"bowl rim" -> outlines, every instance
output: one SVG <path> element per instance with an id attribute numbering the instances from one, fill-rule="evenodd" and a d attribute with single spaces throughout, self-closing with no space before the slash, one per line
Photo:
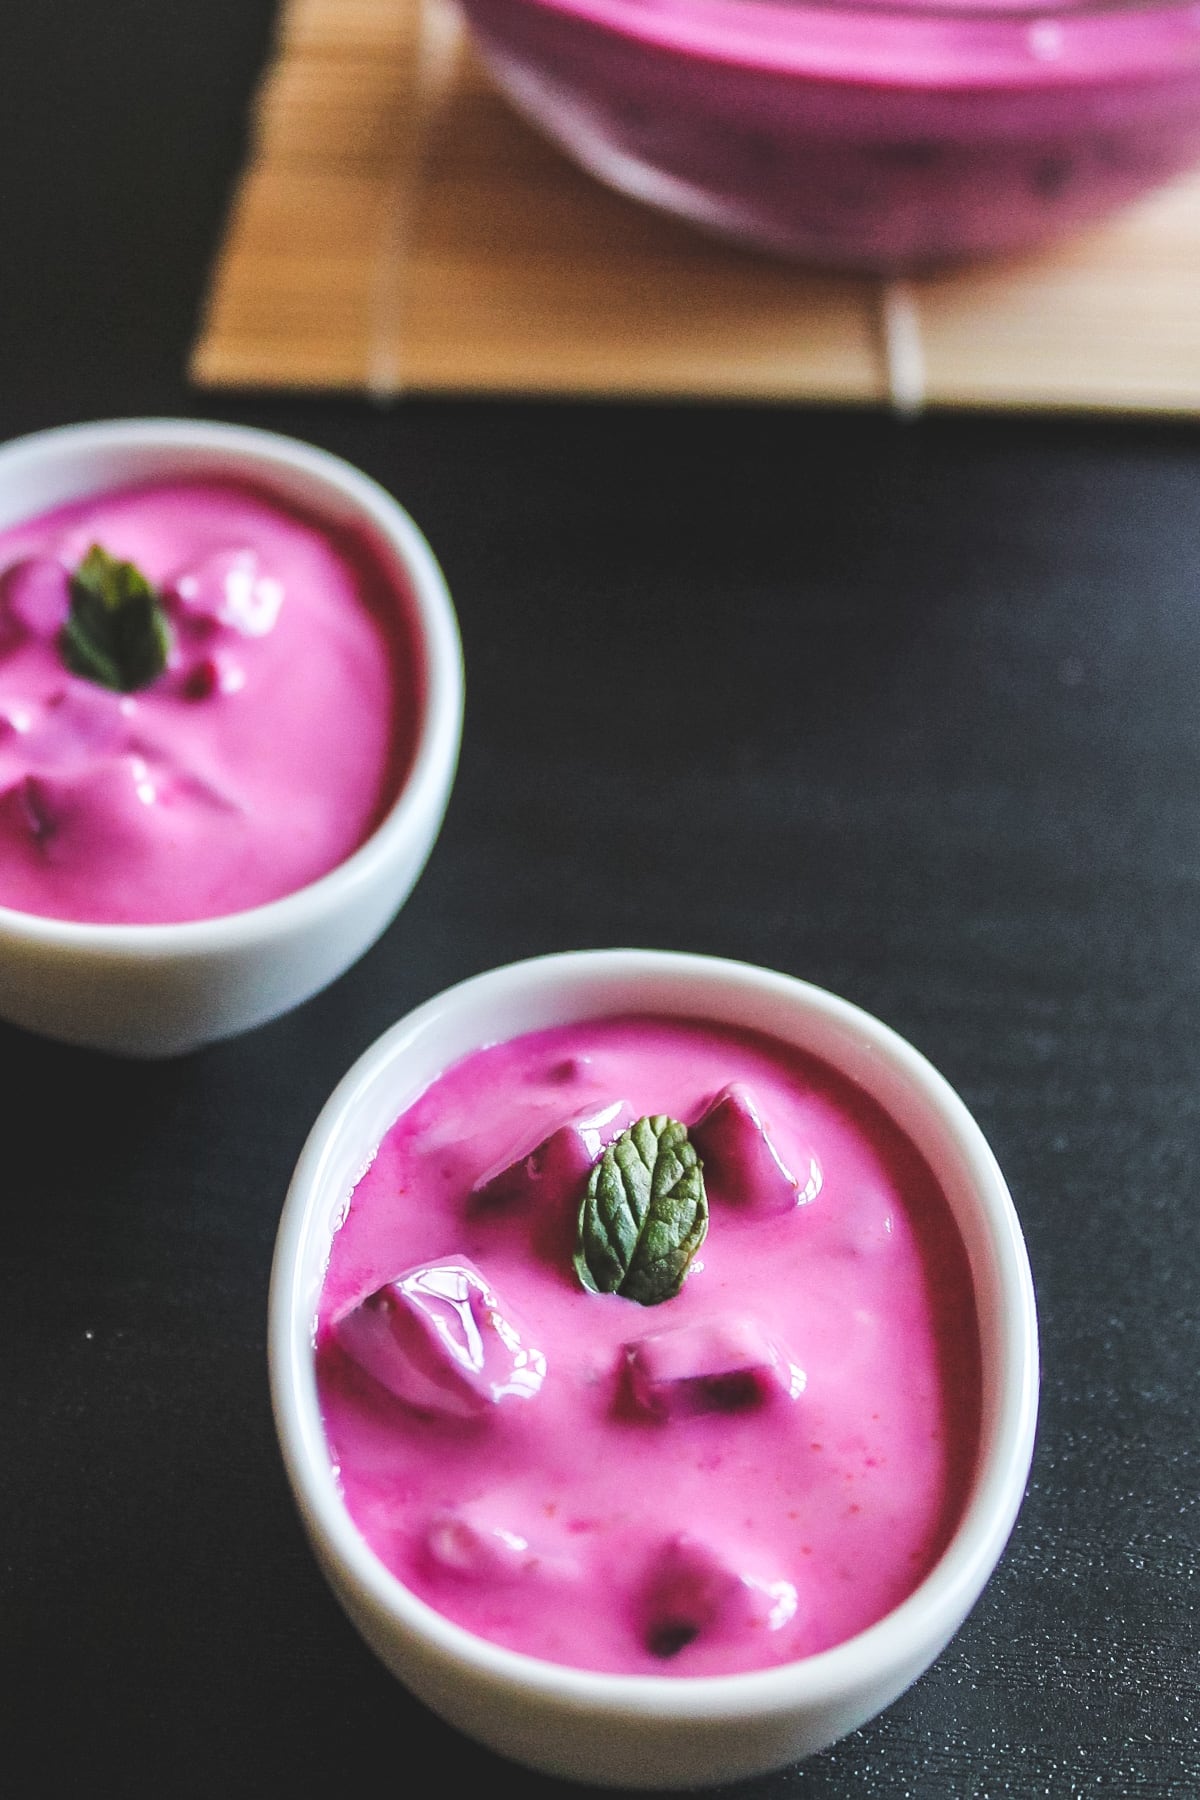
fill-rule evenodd
<path id="1" fill-rule="evenodd" d="M 262 479 L 297 477 L 320 488 L 374 527 L 406 577 L 413 638 L 420 657 L 421 719 L 409 767 L 394 801 L 364 842 L 331 870 L 287 894 L 261 904 L 208 918 L 170 922 L 114 923 L 52 918 L 0 904 L 0 943 L 20 943 L 52 953 L 96 952 L 112 963 L 201 959 L 301 932 L 369 892 L 391 861 L 420 836 L 423 821 L 440 808 L 457 763 L 463 726 L 465 678 L 459 628 L 445 578 L 425 536 L 405 508 L 386 488 L 342 457 L 284 433 L 235 423 L 153 416 L 72 423 L 26 434 L 0 444 L 0 484 L 19 466 L 142 448 L 198 457 Z M 78 498 L 106 491 L 103 481 L 78 486 Z M 309 503 L 319 519 L 320 499 Z"/>
<path id="2" fill-rule="evenodd" d="M 404 1637 L 485 1684 L 580 1710 L 675 1720 L 740 1719 L 826 1706 L 909 1671 L 904 1686 L 930 1662 L 964 1619 L 999 1560 L 1024 1495 L 1036 1430 L 1039 1359 L 1034 1289 L 1025 1245 L 1009 1191 L 982 1131 L 954 1089 L 908 1041 L 858 1006 L 796 977 L 731 959 L 681 952 L 616 949 L 559 952 L 493 968 L 444 990 L 391 1026 L 356 1060 L 323 1107 L 300 1154 L 280 1219 L 270 1281 L 268 1345 L 271 1392 L 277 1435 L 295 1498 L 323 1564 Z M 320 1252 L 319 1283 L 328 1259 L 331 1164 L 358 1109 L 378 1091 L 399 1087 L 406 1057 L 447 1020 L 459 1046 L 440 1066 L 490 1042 L 536 1027 L 525 1024 L 486 1038 L 471 1037 L 471 1023 L 517 1000 L 555 991 L 567 997 L 552 1015 L 560 1021 L 667 1008 L 637 1004 L 637 990 L 660 979 L 706 997 L 713 1004 L 687 1009 L 691 1016 L 734 1020 L 715 1004 L 723 997 L 791 1010 L 797 1025 L 818 1023 L 861 1047 L 867 1068 L 902 1081 L 963 1163 L 987 1233 L 998 1300 L 980 1334 L 992 1331 L 999 1379 L 990 1433 L 985 1420 L 976 1475 L 962 1518 L 938 1563 L 905 1601 L 856 1637 L 799 1661 L 736 1674 L 701 1676 L 622 1674 L 573 1668 L 499 1646 L 450 1621 L 406 1588 L 374 1555 L 349 1517 L 330 1466 L 316 1389 L 311 1257 Z M 377 1146 L 360 1147 L 359 1174 Z M 395 1118 L 419 1088 L 399 1098 Z M 603 1004 L 587 1003 L 588 991 L 603 995 Z"/>
<path id="3" fill-rule="evenodd" d="M 788 0 L 704 0 L 704 4 L 648 8 L 642 0 L 520 0 L 517 8 L 560 17 L 567 23 L 664 52 L 751 72 L 870 86 L 892 79 L 902 88 L 971 92 L 977 88 L 1030 89 L 1094 85 L 1188 73 L 1200 62 L 1200 39 L 1193 0 L 996 0 L 980 8 L 954 0 Z M 970 54 L 965 57 L 946 38 L 949 26 L 970 35 Z M 492 13 L 495 0 L 464 0 L 464 11 Z M 823 40 L 811 30 L 814 17 L 830 27 Z"/>

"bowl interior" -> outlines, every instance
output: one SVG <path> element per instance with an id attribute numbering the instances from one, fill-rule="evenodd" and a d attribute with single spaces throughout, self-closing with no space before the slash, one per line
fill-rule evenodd
<path id="1" fill-rule="evenodd" d="M 816 1695 L 911 1657 L 915 1642 L 928 1642 L 932 1657 L 965 1616 L 1000 1554 L 1021 1500 L 1031 1455 L 1036 1406 L 1037 1344 L 1032 1286 L 1020 1230 L 1003 1178 L 982 1135 L 961 1101 L 918 1052 L 880 1023 L 842 1000 L 791 978 L 715 959 L 630 950 L 550 956 L 480 976 L 434 999 L 384 1035 L 350 1072 L 323 1110 L 300 1159 L 282 1218 L 272 1279 L 270 1335 L 274 1402 L 283 1451 L 302 1511 L 322 1551 L 405 1633 L 436 1643 L 444 1654 L 519 1687 L 634 1703 L 653 1691 L 655 1705 L 677 1712 L 711 1703 L 714 1688 L 735 1708 L 795 1703 L 797 1684 Z M 632 1011 L 704 1018 L 761 1030 L 813 1053 L 866 1089 L 903 1127 L 942 1185 L 966 1247 L 975 1288 L 984 1370 L 980 1456 L 975 1481 L 960 1528 L 937 1567 L 909 1599 L 866 1633 L 800 1664 L 735 1676 L 702 1678 L 600 1675 L 546 1664 L 474 1638 L 416 1599 L 367 1550 L 345 1511 L 329 1464 L 316 1390 L 313 1329 L 330 1242 L 356 1182 L 390 1124 L 444 1067 L 482 1045 L 554 1024 Z"/>
<path id="2" fill-rule="evenodd" d="M 109 925 L 45 918 L 0 907 L 2 931 L 47 944 L 103 943 L 113 955 L 201 952 L 231 936 L 270 939 L 286 926 L 338 906 L 349 893 L 374 880 L 380 868 L 441 817 L 456 761 L 463 713 L 462 659 L 456 621 L 443 578 L 425 538 L 401 506 L 375 482 L 336 456 L 279 434 L 220 423 L 150 419 L 101 422 L 53 429 L 0 447 L 0 529 L 65 503 L 118 487 L 173 479 L 230 477 L 244 480 L 328 523 L 370 533 L 373 552 L 390 575 L 398 597 L 409 610 L 420 715 L 411 763 L 394 803 L 370 837 L 340 865 L 299 890 L 240 913 L 164 925 Z"/>

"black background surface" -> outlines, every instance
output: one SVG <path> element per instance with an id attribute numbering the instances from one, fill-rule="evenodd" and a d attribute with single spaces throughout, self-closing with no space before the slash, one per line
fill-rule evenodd
<path id="1" fill-rule="evenodd" d="M 275 1448 L 265 1376 L 265 1290 L 279 1205 L 311 1120 L 350 1062 L 393 1020 L 458 977 L 540 950 L 627 943 L 729 954 L 808 977 L 868 1007 L 912 1039 L 962 1092 L 998 1152 L 1025 1225 L 1039 1296 L 1046 1370 L 1032 1488 L 1007 1555 L 971 1620 L 932 1671 L 887 1716 L 809 1764 L 731 1790 L 752 1800 L 996 1796 L 1195 1796 L 1200 1790 L 1197 1708 L 1197 1030 L 1200 838 L 1200 448 L 1193 428 L 1110 422 L 938 419 L 903 426 L 881 416 L 707 407 L 359 403 L 197 396 L 181 374 L 272 19 L 267 0 L 8 0 L 0 17 L 0 437 L 74 419 L 151 412 L 218 416 L 290 431 L 349 457 L 398 494 L 433 540 L 458 605 L 469 679 L 461 774 L 429 869 L 391 931 L 347 977 L 287 1019 L 175 1063 L 139 1067 L 0 1030 L 4 1158 L 0 1290 L 0 1756 L 18 1796 L 320 1794 L 424 1789 L 413 1759 L 436 1758 L 437 1781 L 482 1791 L 513 1772 L 427 1715 L 373 1660 L 333 1604 L 301 1535 Z M 535 1798 L 579 1791 L 530 1774 L 517 1787 Z"/>

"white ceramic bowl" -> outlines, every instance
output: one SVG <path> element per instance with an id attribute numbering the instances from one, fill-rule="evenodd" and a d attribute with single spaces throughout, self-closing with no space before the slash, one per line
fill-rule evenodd
<path id="1" fill-rule="evenodd" d="M 337 868 L 296 892 L 261 906 L 214 919 L 162 925 L 104 925 L 43 918 L 0 906 L 0 1017 L 45 1035 L 121 1054 L 146 1057 L 173 1055 L 256 1026 L 294 1007 L 344 972 L 381 934 L 412 890 L 435 841 L 451 791 L 462 727 L 463 675 L 457 624 L 444 579 L 425 540 L 407 513 L 383 488 L 337 457 L 275 433 L 223 424 L 163 419 L 73 425 L 15 440 L 0 449 L 0 528 L 87 495 L 155 479 L 238 475 L 330 522 L 368 529 L 408 600 L 422 664 L 423 710 L 411 770 L 393 807 L 369 839 Z"/>
<path id="2" fill-rule="evenodd" d="M 977 1125 L 953 1090 L 919 1053 L 884 1025 L 842 999 L 779 973 L 705 957 L 638 951 L 600 951 L 548 956 L 480 975 L 433 999 L 384 1034 L 345 1077 L 318 1118 L 298 1164 L 282 1217 L 272 1276 L 269 1337 L 273 1399 L 280 1442 L 301 1516 L 333 1590 L 369 1645 L 404 1683 L 444 1719 L 503 1754 L 544 1771 L 588 1782 L 635 1787 L 688 1787 L 748 1777 L 816 1752 L 885 1708 L 928 1667 L 966 1617 L 1003 1551 L 1024 1492 L 1034 1439 L 1038 1376 L 1037 1330 L 1032 1284 L 1021 1232 L 1004 1180 Z M 631 1011 L 696 1016 L 762 1030 L 813 1053 L 860 1085 L 904 1128 L 943 1186 L 965 1244 L 973 1277 L 983 1356 L 982 1445 L 964 1517 L 942 1559 L 911 1597 L 876 1625 L 829 1651 L 786 1666 L 723 1677 L 622 1676 L 577 1670 L 508 1651 L 451 1623 L 404 1588 L 374 1557 L 349 1519 L 332 1472 L 319 1411 L 313 1342 L 315 1316 L 333 1232 L 367 1159 L 400 1112 L 448 1065 L 482 1045 L 547 1026 Z"/>

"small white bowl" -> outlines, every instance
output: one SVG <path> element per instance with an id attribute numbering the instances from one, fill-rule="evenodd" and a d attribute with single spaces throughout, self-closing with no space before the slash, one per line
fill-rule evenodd
<path id="1" fill-rule="evenodd" d="M 368 528 L 409 607 L 422 666 L 423 709 L 411 769 L 394 805 L 369 839 L 336 869 L 294 893 L 261 906 L 213 919 L 160 925 L 110 925 L 48 919 L 0 906 L 0 1017 L 53 1038 L 130 1056 L 166 1057 L 236 1034 L 284 1013 L 337 978 L 378 938 L 407 898 L 434 844 L 452 788 L 462 728 L 463 672 L 457 624 L 445 582 L 426 541 L 405 510 L 380 486 L 334 455 L 278 434 L 225 424 L 149 419 L 73 425 L 18 439 L 0 449 L 0 529 L 70 501 L 141 481 L 238 476 L 332 523 Z"/>
<path id="2" fill-rule="evenodd" d="M 756 967 L 698 956 L 617 950 L 548 956 L 480 975 L 431 1000 L 385 1033 L 348 1073 L 319 1115 L 296 1169 L 280 1224 L 271 1283 L 269 1346 L 274 1410 L 284 1458 L 303 1521 L 333 1591 L 370 1646 L 406 1685 L 444 1719 L 502 1754 L 538 1769 L 586 1782 L 639 1788 L 700 1786 L 752 1776 L 816 1752 L 884 1709 L 929 1666 L 964 1620 L 999 1560 L 1023 1496 L 1034 1441 L 1038 1379 L 1037 1327 L 1032 1283 L 1022 1236 L 1005 1182 L 978 1127 L 955 1092 L 916 1050 L 869 1014 L 811 985 Z M 324 1437 L 315 1375 L 314 1324 L 333 1233 L 363 1167 L 396 1117 L 447 1066 L 480 1046 L 544 1027 L 633 1011 L 700 1017 L 760 1030 L 811 1052 L 854 1081 L 902 1126 L 938 1178 L 959 1227 L 972 1269 L 983 1361 L 981 1442 L 975 1478 L 963 1518 L 943 1557 L 914 1593 L 880 1622 L 831 1650 L 788 1665 L 723 1677 L 620 1676 L 572 1669 L 506 1650 L 451 1623 L 408 1591 L 369 1551 L 343 1506 Z"/>

